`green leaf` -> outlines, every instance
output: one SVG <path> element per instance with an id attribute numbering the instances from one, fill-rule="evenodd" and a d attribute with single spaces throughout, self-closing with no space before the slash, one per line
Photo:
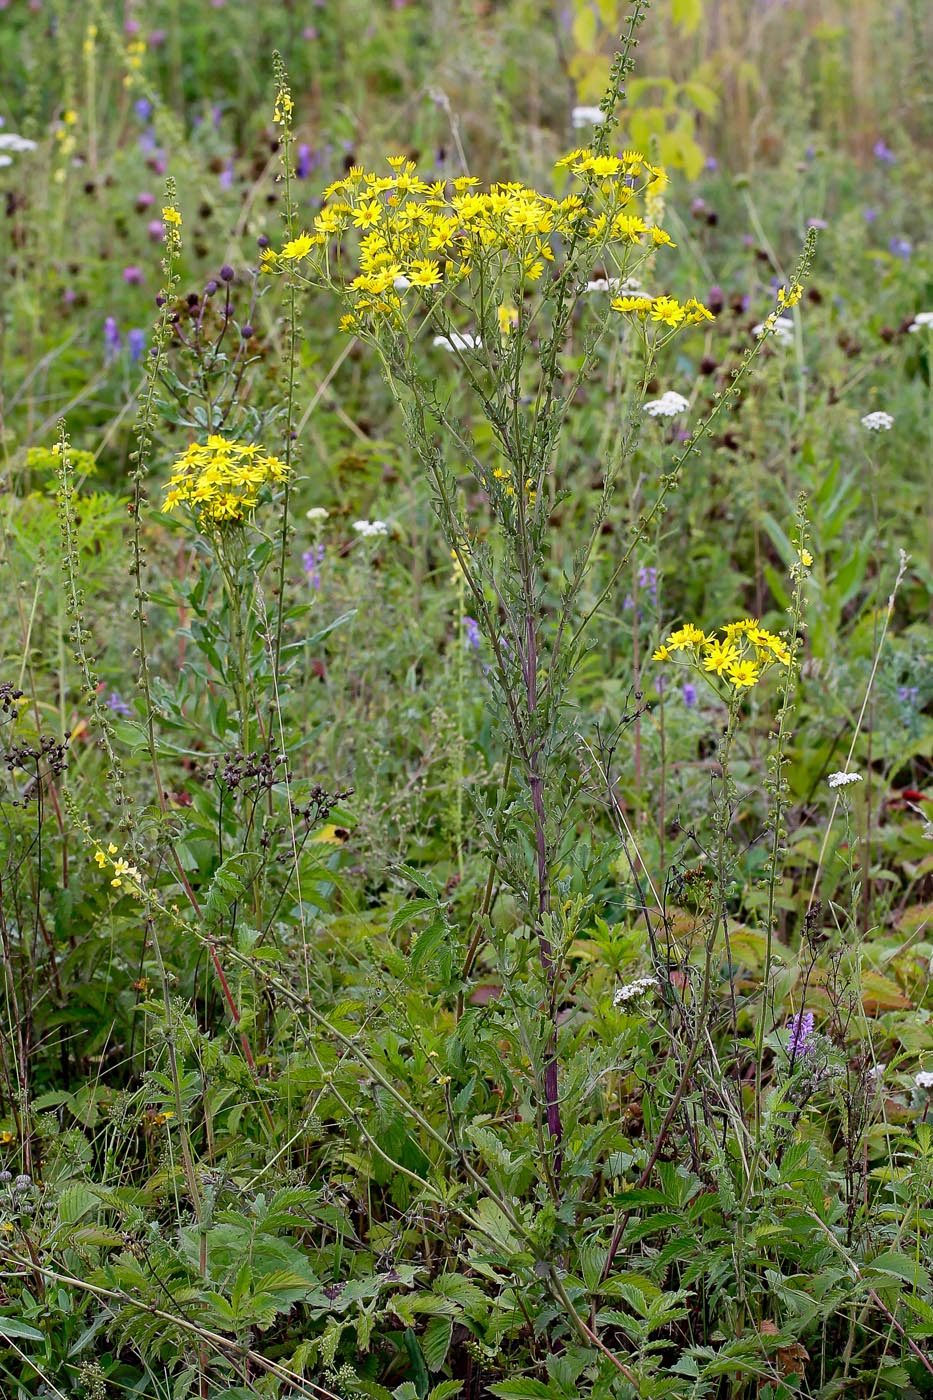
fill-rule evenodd
<path id="1" fill-rule="evenodd" d="M 567 1400 L 562 1391 L 533 1378 L 503 1381 L 489 1387 L 489 1393 L 503 1400 Z"/>
<path id="2" fill-rule="evenodd" d="M 930 1293 L 930 1281 L 926 1272 L 914 1259 L 895 1251 L 887 1251 L 873 1258 L 864 1268 L 864 1273 L 879 1273 L 908 1282 L 920 1292 Z"/>
<path id="3" fill-rule="evenodd" d="M 449 931 L 445 920 L 439 919 L 430 925 L 418 938 L 410 954 L 411 969 L 416 972 L 421 968 L 444 943 Z"/>
<path id="4" fill-rule="evenodd" d="M 42 1332 L 16 1318 L 0 1316 L 0 1337 L 32 1340 L 42 1342 L 46 1339 Z"/>
<path id="5" fill-rule="evenodd" d="M 452 1338 L 453 1324 L 452 1317 L 436 1316 L 429 1321 L 421 1338 L 421 1347 L 425 1362 L 430 1371 L 439 1371 L 444 1365 Z"/>
<path id="6" fill-rule="evenodd" d="M 422 914 L 436 911 L 437 907 L 436 899 L 428 898 L 418 898 L 410 901 L 395 913 L 389 925 L 389 933 L 392 934 Z"/>

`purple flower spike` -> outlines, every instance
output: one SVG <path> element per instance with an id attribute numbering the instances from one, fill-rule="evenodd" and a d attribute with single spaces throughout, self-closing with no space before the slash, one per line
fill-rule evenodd
<path id="1" fill-rule="evenodd" d="M 104 329 L 105 357 L 107 364 L 111 362 L 120 350 L 122 342 L 117 323 L 113 315 L 105 318 Z"/>
<path id="2" fill-rule="evenodd" d="M 145 348 L 146 342 L 146 333 L 143 329 L 137 328 L 133 328 L 128 331 L 127 336 L 127 345 L 129 350 L 131 363 L 136 364 L 141 357 Z"/>
<path id="3" fill-rule="evenodd" d="M 688 708 L 692 708 L 696 706 L 698 697 L 696 686 L 689 682 L 684 682 L 681 692 L 684 703 Z"/>
<path id="4" fill-rule="evenodd" d="M 302 560 L 304 571 L 312 588 L 316 591 L 320 591 L 321 583 L 320 565 L 323 561 L 326 551 L 324 543 L 318 543 L 303 553 Z"/>
<path id="5" fill-rule="evenodd" d="M 792 1020 L 790 1024 L 790 1034 L 788 1044 L 788 1052 L 792 1060 L 809 1054 L 813 1048 L 813 1040 L 815 1016 L 812 1011 L 800 1011 Z"/>
<path id="6" fill-rule="evenodd" d="M 475 651 L 480 649 L 482 640 L 479 626 L 476 620 L 466 615 L 463 619 L 463 626 L 465 630 L 465 639 L 466 643 L 471 649 Z"/>
<path id="7" fill-rule="evenodd" d="M 131 713 L 131 708 L 121 697 L 116 691 L 112 691 L 106 703 L 108 708 L 113 712 L 122 716 L 129 716 Z"/>

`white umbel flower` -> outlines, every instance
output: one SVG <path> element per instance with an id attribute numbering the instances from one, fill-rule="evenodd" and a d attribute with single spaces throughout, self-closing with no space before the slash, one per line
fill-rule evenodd
<path id="1" fill-rule="evenodd" d="M 370 521 L 366 520 L 358 520 L 353 522 L 352 529 L 362 538 L 384 537 L 388 535 L 389 529 L 387 523 L 381 520 Z"/>
<path id="2" fill-rule="evenodd" d="M 933 311 L 924 311 L 916 314 L 912 322 L 908 327 L 908 332 L 915 333 L 927 328 L 933 329 Z"/>
<path id="3" fill-rule="evenodd" d="M 840 771 L 828 775 L 828 786 L 832 789 L 844 788 L 858 782 L 862 781 L 862 774 L 851 772 Z"/>
<path id="4" fill-rule="evenodd" d="M 754 326 L 752 332 L 758 340 L 770 333 L 773 339 L 782 345 L 791 345 L 794 340 L 794 324 L 791 318 L 784 316 L 778 316 L 771 322 L 761 322 Z"/>
<path id="5" fill-rule="evenodd" d="M 860 421 L 863 427 L 870 431 L 876 432 L 881 431 L 890 431 L 894 423 L 893 416 L 883 411 L 876 411 L 863 416 Z"/>
<path id="6" fill-rule="evenodd" d="M 640 998 L 659 989 L 657 979 L 653 977 L 644 977 L 619 987 L 613 997 L 613 1005 L 617 1007 Z"/>
<path id="7" fill-rule="evenodd" d="M 681 395 L 673 391 L 667 391 L 660 399 L 647 402 L 643 405 L 643 411 L 653 417 L 673 417 L 686 411 L 689 407 L 689 401 Z"/>
<path id="8" fill-rule="evenodd" d="M 631 279 L 598 277 L 587 282 L 584 290 L 586 294 L 611 292 L 633 297 L 652 299 L 652 294 L 642 290 L 633 285 Z"/>
<path id="9" fill-rule="evenodd" d="M 571 114 L 571 122 L 573 129 L 578 130 L 590 126 L 602 124 L 605 120 L 605 115 L 599 107 L 581 105 L 573 108 Z"/>
<path id="10" fill-rule="evenodd" d="M 321 522 L 329 517 L 330 512 L 325 507 L 312 507 L 306 513 L 306 518 L 313 523 Z"/>
<path id="11" fill-rule="evenodd" d="M 933 1088 L 933 1072 L 927 1071 L 920 1071 L 915 1075 L 914 1080 L 916 1087 L 920 1089 L 928 1089 Z"/>
<path id="12" fill-rule="evenodd" d="M 452 332 L 450 336 L 436 335 L 433 340 L 433 345 L 451 351 L 481 348 L 482 342 L 480 338 L 470 333 L 460 333 Z"/>
<path id="13" fill-rule="evenodd" d="M 0 151 L 7 151 L 15 153 L 21 153 L 37 149 L 37 143 L 33 140 L 21 136 L 16 133 L 0 133 Z"/>

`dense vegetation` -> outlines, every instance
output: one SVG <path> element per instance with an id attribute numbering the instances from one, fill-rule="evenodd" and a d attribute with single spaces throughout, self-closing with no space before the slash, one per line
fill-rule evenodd
<path id="1" fill-rule="evenodd" d="M 13 1398 L 534 1400 L 933 1395 L 933 931 L 933 115 L 928 88 L 933 16 L 925 4 L 636 0 L 287 3 L 0 0 L 0 957 L 0 1394 Z"/>

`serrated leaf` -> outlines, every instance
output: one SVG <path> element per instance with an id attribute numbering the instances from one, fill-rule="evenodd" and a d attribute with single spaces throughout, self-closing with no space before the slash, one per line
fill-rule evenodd
<path id="1" fill-rule="evenodd" d="M 421 1337 L 421 1348 L 429 1371 L 439 1371 L 444 1365 L 452 1338 L 453 1320 L 448 1316 L 436 1316 L 429 1321 Z"/>

